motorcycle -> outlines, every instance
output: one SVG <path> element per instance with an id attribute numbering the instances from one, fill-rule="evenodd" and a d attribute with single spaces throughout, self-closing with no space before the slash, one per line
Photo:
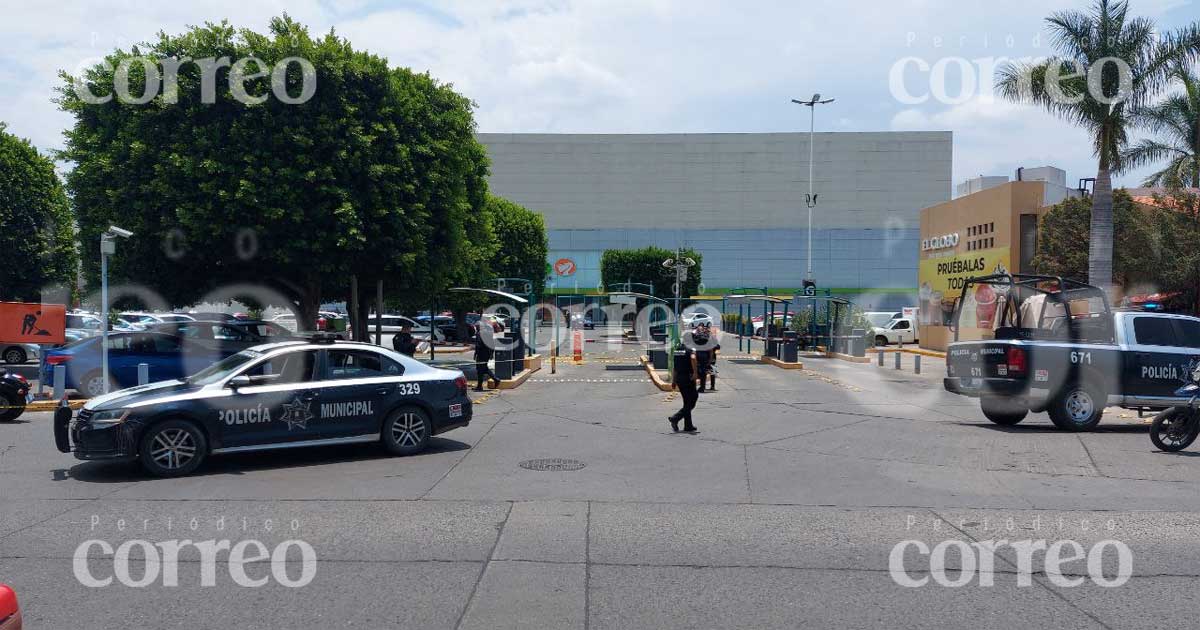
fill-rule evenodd
<path id="1" fill-rule="evenodd" d="M 1191 444 L 1200 434 L 1200 409 L 1197 409 L 1197 399 L 1200 395 L 1200 365 L 1191 372 L 1191 382 L 1175 391 L 1175 397 L 1189 397 L 1187 406 L 1176 406 L 1165 410 L 1155 415 L 1150 430 L 1150 437 L 1155 446 L 1161 450 L 1171 452 L 1182 450 Z"/>
<path id="2" fill-rule="evenodd" d="M 22 415 L 32 396 L 30 385 L 22 375 L 9 373 L 5 368 L 0 368 L 0 422 L 12 421 Z"/>

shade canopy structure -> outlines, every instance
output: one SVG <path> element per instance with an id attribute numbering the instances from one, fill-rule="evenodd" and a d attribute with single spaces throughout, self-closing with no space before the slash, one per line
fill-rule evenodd
<path id="1" fill-rule="evenodd" d="M 468 293 L 482 293 L 498 297 L 512 301 L 518 304 L 529 304 L 530 300 L 519 295 L 495 289 L 467 287 L 455 287 L 448 289 L 449 292 Z"/>
<path id="2" fill-rule="evenodd" d="M 812 316 L 809 320 L 808 331 L 808 337 L 814 341 L 824 339 L 827 354 L 833 352 L 837 340 L 842 337 L 839 333 L 845 326 L 846 321 L 853 308 L 853 303 L 848 299 L 826 295 L 805 295 L 798 291 L 790 301 L 798 306 L 811 306 Z M 818 308 L 823 306 L 825 310 L 825 324 L 818 324 Z"/>
<path id="3" fill-rule="evenodd" d="M 761 312 L 764 319 L 763 324 L 763 354 L 769 353 L 770 341 L 770 331 L 775 319 L 777 305 L 783 306 L 782 311 L 782 328 L 786 330 L 788 325 L 788 310 L 786 306 L 790 301 L 769 295 L 764 288 L 761 293 L 749 293 L 742 290 L 722 296 L 722 313 L 728 304 L 738 305 L 739 320 L 753 317 L 755 304 L 761 305 Z M 742 351 L 743 337 L 747 337 L 745 351 L 749 352 L 754 332 L 751 322 L 748 338 L 745 330 L 739 330 L 738 341 L 739 352 Z"/>

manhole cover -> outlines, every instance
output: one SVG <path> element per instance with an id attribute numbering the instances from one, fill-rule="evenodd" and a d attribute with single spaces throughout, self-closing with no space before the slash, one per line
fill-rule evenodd
<path id="1" fill-rule="evenodd" d="M 578 460 L 558 458 L 547 458 L 545 459 L 538 459 L 528 460 L 520 462 L 519 466 L 526 469 L 537 471 L 572 471 L 581 469 L 585 467 L 584 463 Z"/>
<path id="2" fill-rule="evenodd" d="M 642 365 L 638 364 L 629 365 L 621 364 L 616 364 L 612 365 L 606 365 L 604 370 L 611 371 L 639 371 L 644 369 Z"/>
<path id="3" fill-rule="evenodd" d="M 742 365 L 758 365 L 762 363 L 760 360 L 752 359 L 730 359 L 730 362 Z"/>

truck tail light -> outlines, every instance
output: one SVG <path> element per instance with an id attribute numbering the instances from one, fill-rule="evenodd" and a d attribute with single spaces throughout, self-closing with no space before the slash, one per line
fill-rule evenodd
<path id="1" fill-rule="evenodd" d="M 1026 370 L 1026 354 L 1024 348 L 1011 347 L 1007 349 L 1006 363 L 1010 374 L 1023 374 Z"/>
<path id="2" fill-rule="evenodd" d="M 64 364 L 73 358 L 69 355 L 50 355 L 45 358 L 46 364 L 51 365 L 55 365 Z"/>

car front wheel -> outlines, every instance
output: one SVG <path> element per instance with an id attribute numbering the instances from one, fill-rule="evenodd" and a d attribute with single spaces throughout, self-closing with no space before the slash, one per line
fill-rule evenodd
<path id="1" fill-rule="evenodd" d="M 144 469 L 152 475 L 159 477 L 176 477 L 189 474 L 199 467 L 206 457 L 208 450 L 207 440 L 204 435 L 194 423 L 184 420 L 167 420 L 151 427 L 144 432 L 139 444 L 139 460 Z"/>
<path id="2" fill-rule="evenodd" d="M 3 356 L 5 362 L 9 364 L 22 364 L 26 362 L 28 358 L 24 349 L 20 347 L 15 346 L 5 349 Z"/>
<path id="3" fill-rule="evenodd" d="M 416 407 L 406 407 L 393 412 L 385 422 L 382 428 L 382 439 L 385 446 L 390 452 L 399 455 L 409 455 L 421 452 L 428 446 L 432 429 L 428 414 Z"/>
<path id="4" fill-rule="evenodd" d="M 880 347 L 885 346 L 889 343 L 886 337 L 882 335 L 878 335 L 875 339 L 875 345 Z"/>

